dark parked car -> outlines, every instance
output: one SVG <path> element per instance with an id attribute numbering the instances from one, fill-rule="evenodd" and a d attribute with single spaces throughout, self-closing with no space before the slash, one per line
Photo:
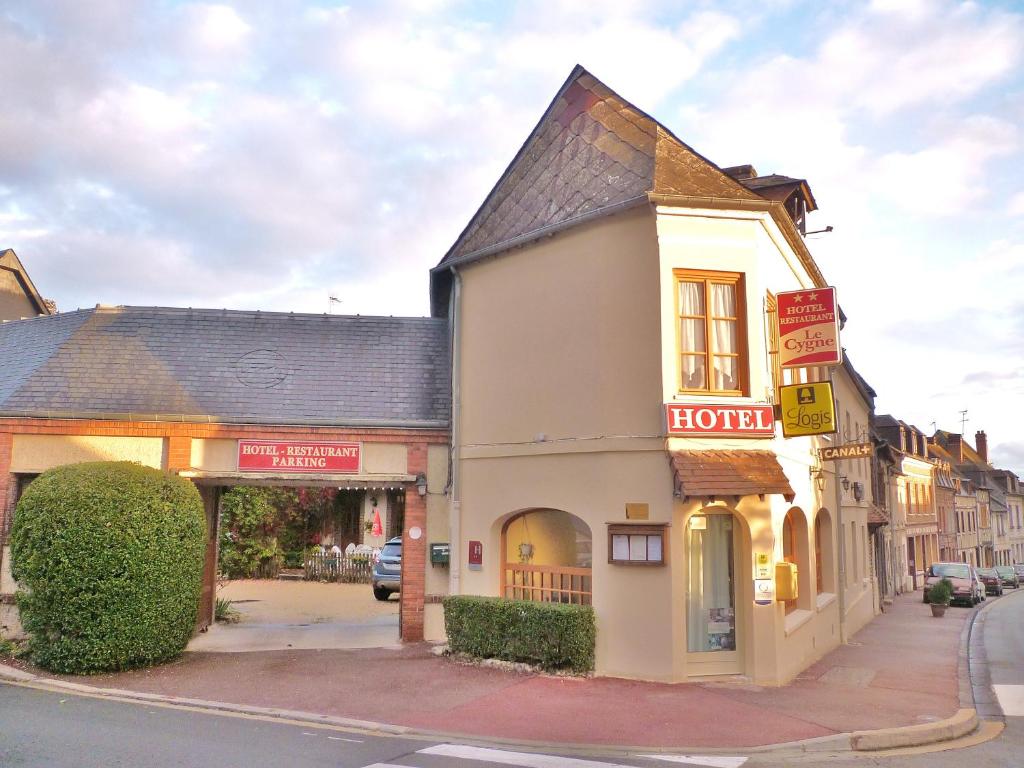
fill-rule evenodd
<path id="1" fill-rule="evenodd" d="M 953 592 L 951 602 L 957 602 L 972 606 L 983 600 L 983 590 L 979 586 L 971 567 L 969 564 L 953 562 L 939 562 L 931 565 L 927 571 L 924 586 L 924 602 L 928 603 L 928 589 L 945 577 L 953 583 Z"/>
<path id="2" fill-rule="evenodd" d="M 986 593 L 999 596 L 1003 594 L 1003 588 L 1001 578 L 994 568 L 977 568 L 978 574 L 985 587 Z"/>
<path id="3" fill-rule="evenodd" d="M 1002 565 L 1004 566 L 995 566 L 995 570 L 999 576 L 1003 587 L 1011 587 L 1017 590 L 1020 586 L 1020 580 L 1013 566 Z"/>
<path id="4" fill-rule="evenodd" d="M 373 565 L 372 576 L 372 585 L 374 597 L 381 601 L 387 601 L 391 593 L 401 592 L 401 563 L 402 541 L 401 537 L 396 537 L 389 540 L 381 551 L 379 558 Z"/>

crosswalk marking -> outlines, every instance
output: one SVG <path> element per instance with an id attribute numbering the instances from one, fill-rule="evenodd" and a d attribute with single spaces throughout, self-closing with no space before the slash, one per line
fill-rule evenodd
<path id="1" fill-rule="evenodd" d="M 419 750 L 417 754 L 425 754 L 484 761 L 526 768 L 631 768 L 629 767 L 605 762 L 533 753 L 516 752 L 453 744 L 442 744 Z"/>
<path id="2" fill-rule="evenodd" d="M 999 702 L 1001 708 L 1005 716 L 1024 716 L 1024 685 L 993 684 L 993 689 Z"/>
<path id="3" fill-rule="evenodd" d="M 633 767 L 607 762 L 535 753 L 518 752 L 455 744 L 439 744 L 418 750 L 415 754 L 420 754 L 480 761 L 523 768 L 631 768 Z M 713 768 L 740 768 L 748 758 L 739 756 L 705 755 L 640 754 L 635 757 Z M 374 763 L 363 768 L 411 768 L 391 763 Z"/>
<path id="4" fill-rule="evenodd" d="M 644 754 L 637 757 L 701 766 L 709 768 L 740 768 L 748 759 L 747 757 L 737 756 L 702 755 L 677 755 L 655 754 Z"/>

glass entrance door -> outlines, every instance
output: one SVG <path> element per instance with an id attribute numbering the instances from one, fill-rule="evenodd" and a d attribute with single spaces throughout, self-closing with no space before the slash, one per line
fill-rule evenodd
<path id="1" fill-rule="evenodd" d="M 688 544 L 687 649 L 690 654 L 714 654 L 716 658 L 707 661 L 724 662 L 734 659 L 738 665 L 737 636 L 735 545 L 735 526 L 732 516 L 727 513 L 691 516 L 687 529 Z M 706 673 L 719 674 L 739 671 L 720 667 L 716 662 L 714 670 L 708 669 Z"/>

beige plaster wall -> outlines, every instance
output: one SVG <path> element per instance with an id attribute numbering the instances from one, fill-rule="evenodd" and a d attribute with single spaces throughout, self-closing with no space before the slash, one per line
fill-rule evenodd
<path id="1" fill-rule="evenodd" d="M 11 270 L 0 268 L 0 321 L 12 321 L 24 318 L 36 317 L 38 312 L 32 301 L 28 297 L 15 275 Z"/>
<path id="2" fill-rule="evenodd" d="M 149 467 L 162 468 L 165 464 L 165 442 L 163 438 L 139 437 L 40 435 L 15 434 L 13 438 L 11 473 L 38 473 L 57 466 L 92 461 L 133 461 Z"/>
<path id="3" fill-rule="evenodd" d="M 542 433 L 549 440 L 616 435 L 658 435 L 661 429 L 659 394 L 658 258 L 653 214 L 645 207 L 560 234 L 530 247 L 472 265 L 462 271 L 462 444 L 478 445 L 532 442 Z"/>

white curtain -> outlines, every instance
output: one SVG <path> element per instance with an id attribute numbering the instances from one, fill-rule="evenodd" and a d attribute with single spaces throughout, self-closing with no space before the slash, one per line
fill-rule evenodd
<path id="1" fill-rule="evenodd" d="M 734 354 L 738 352 L 737 335 L 737 321 L 733 319 L 715 319 L 713 323 L 713 351 L 716 355 L 713 362 L 714 372 L 714 388 L 720 390 L 731 390 L 739 388 L 738 373 L 738 357 L 716 356 L 720 354 Z M 735 284 L 723 284 L 713 283 L 711 286 L 712 316 L 716 318 L 737 318 L 736 289 Z"/>
<path id="2" fill-rule="evenodd" d="M 680 341 L 682 384 L 684 388 L 706 388 L 705 363 L 706 342 L 705 335 L 704 283 L 689 282 L 679 282 L 679 291 Z"/>
<path id="3" fill-rule="evenodd" d="M 689 582 L 687 608 L 687 627 L 688 649 L 691 653 L 735 649 L 735 611 L 732 578 L 733 568 L 733 541 L 732 518 L 727 515 L 707 515 L 705 530 L 689 529 Z"/>

